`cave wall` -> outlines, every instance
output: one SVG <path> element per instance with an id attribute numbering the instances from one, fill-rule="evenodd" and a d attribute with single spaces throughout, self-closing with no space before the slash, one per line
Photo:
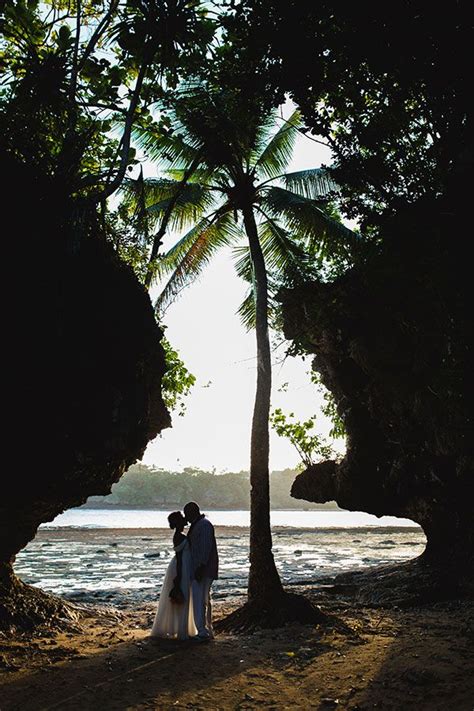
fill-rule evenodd
<path id="1" fill-rule="evenodd" d="M 444 201 L 425 201 L 403 211 L 384 226 L 382 246 L 373 250 L 356 267 L 332 283 L 312 283 L 282 293 L 286 336 L 314 355 L 313 367 L 321 374 L 323 383 L 334 395 L 347 431 L 347 453 L 342 461 L 315 464 L 297 477 L 291 490 L 294 497 L 317 502 L 336 500 L 342 508 L 407 517 L 421 524 L 428 538 L 427 553 L 443 551 L 449 555 L 464 550 L 472 557 L 473 531 L 473 384 L 472 361 L 473 335 L 471 309 L 472 277 L 465 218 Z"/>
<path id="2" fill-rule="evenodd" d="M 16 553 L 32 539 L 40 523 L 50 521 L 66 508 L 82 504 L 91 495 L 105 494 L 131 464 L 141 457 L 149 440 L 171 423 L 161 396 L 161 380 L 165 370 L 164 353 L 149 297 L 129 267 L 120 261 L 112 247 L 104 242 L 98 215 L 84 210 L 46 176 L 39 176 L 12 161 L 8 166 L 4 208 L 11 225 L 4 238 L 4 281 L 7 285 L 3 326 L 6 383 L 3 390 L 5 455 L 0 473 L 0 562 L 11 563 Z"/>

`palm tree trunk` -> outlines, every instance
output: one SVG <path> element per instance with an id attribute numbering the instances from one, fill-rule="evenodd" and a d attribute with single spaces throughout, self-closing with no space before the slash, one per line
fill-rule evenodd
<path id="1" fill-rule="evenodd" d="M 268 328 L 268 294 L 266 269 L 252 207 L 243 210 L 245 230 L 248 238 L 256 285 L 256 329 L 257 351 L 257 382 L 251 434 L 250 478 L 251 491 L 250 516 L 250 567 L 248 587 L 248 600 L 266 604 L 284 591 L 273 559 L 270 520 L 269 472 L 269 418 L 271 387 L 271 358 Z"/>

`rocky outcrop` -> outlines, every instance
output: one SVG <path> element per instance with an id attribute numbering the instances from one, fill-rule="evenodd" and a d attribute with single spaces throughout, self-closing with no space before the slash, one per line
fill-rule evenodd
<path id="1" fill-rule="evenodd" d="M 161 380 L 165 370 L 164 352 L 160 344 L 162 334 L 155 321 L 150 299 L 130 268 L 123 264 L 103 239 L 98 219 L 61 194 L 60 188 L 19 169 L 9 186 L 8 209 L 16 221 L 3 252 L 13 278 L 7 306 L 8 320 L 3 325 L 8 377 L 3 400 L 7 426 L 6 448 L 13 456 L 1 471 L 0 528 L 0 622 L 12 616 L 3 602 L 12 586 L 11 565 L 17 552 L 33 538 L 40 523 L 49 521 L 66 508 L 82 504 L 88 496 L 108 493 L 111 486 L 143 452 L 148 442 L 171 423 L 161 396 Z"/>
<path id="2" fill-rule="evenodd" d="M 422 526 L 428 539 L 424 560 L 440 561 L 463 573 L 473 560 L 474 526 L 472 487 L 474 463 L 473 390 L 473 336 L 470 298 L 472 277 L 464 221 L 443 202 L 427 201 L 405 211 L 386 226 L 381 247 L 374 250 L 371 256 L 333 283 L 313 283 L 282 293 L 286 336 L 314 355 L 314 366 L 335 398 L 347 431 L 347 454 L 341 462 L 326 462 L 312 466 L 295 479 L 292 496 L 315 502 L 335 500 L 342 508 L 411 518 Z"/>

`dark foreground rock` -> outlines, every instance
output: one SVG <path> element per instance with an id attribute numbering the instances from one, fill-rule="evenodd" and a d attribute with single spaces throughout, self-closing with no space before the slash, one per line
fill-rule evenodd
<path id="1" fill-rule="evenodd" d="M 426 201 L 407 210 L 386 225 L 382 247 L 373 250 L 360 263 L 333 283 L 311 283 L 283 293 L 285 335 L 314 356 L 314 367 L 334 396 L 347 430 L 347 454 L 341 462 L 330 461 L 312 466 L 296 478 L 291 494 L 296 498 L 320 503 L 334 499 L 342 508 L 410 518 L 421 525 L 428 538 L 423 560 L 449 572 L 455 593 L 455 578 L 474 570 L 474 538 L 472 488 L 474 469 L 474 389 L 472 359 L 474 345 L 470 294 L 472 281 L 462 214 L 446 200 Z"/>
<path id="2" fill-rule="evenodd" d="M 2 404 L 7 415 L 6 450 L 13 455 L 11 465 L 2 467 L 0 509 L 0 628 L 12 624 L 12 611 L 8 599 L 12 586 L 11 566 L 17 552 L 33 538 L 40 523 L 51 520 L 64 509 L 84 503 L 88 496 L 106 494 L 127 468 L 142 455 L 148 441 L 171 423 L 161 396 L 161 380 L 165 370 L 164 353 L 149 297 L 129 268 L 119 260 L 112 248 L 104 242 L 98 218 L 62 194 L 61 187 L 34 173 L 33 168 L 19 167 L 12 160 L 9 166 L 10 183 L 6 186 L 7 204 L 16 221 L 15 234 L 6 245 L 4 257 L 19 277 L 11 293 L 6 331 L 8 380 Z"/>

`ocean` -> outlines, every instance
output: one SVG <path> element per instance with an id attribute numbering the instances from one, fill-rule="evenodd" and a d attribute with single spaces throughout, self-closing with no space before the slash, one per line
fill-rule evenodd
<path id="1" fill-rule="evenodd" d="M 78 508 L 68 510 L 49 523 L 42 524 L 41 528 L 49 529 L 59 527 L 100 528 L 169 528 L 167 518 L 169 511 L 117 509 L 99 509 Z M 418 527 L 413 521 L 388 516 L 378 517 L 362 512 L 335 510 L 276 510 L 271 512 L 271 525 L 292 528 L 353 528 L 378 526 L 387 527 Z M 250 512 L 243 510 L 213 510 L 206 513 L 215 526 L 250 527 Z"/>
<path id="2" fill-rule="evenodd" d="M 166 521 L 168 512 L 145 510 L 108 510 L 79 508 L 67 511 L 51 522 L 41 526 L 35 539 L 16 557 L 15 570 L 25 582 L 78 601 L 112 604 L 123 608 L 146 602 L 156 602 L 166 568 L 172 556 L 172 534 Z M 410 559 L 422 553 L 426 540 L 421 528 L 409 520 L 390 517 L 379 518 L 361 512 L 292 510 L 272 512 L 274 558 L 284 584 L 315 584 L 323 578 L 332 577 L 339 573 Z M 239 598 L 245 594 L 248 569 L 249 511 L 208 511 L 209 518 L 215 524 L 220 560 L 220 577 L 213 587 L 215 597 L 223 599 Z"/>

